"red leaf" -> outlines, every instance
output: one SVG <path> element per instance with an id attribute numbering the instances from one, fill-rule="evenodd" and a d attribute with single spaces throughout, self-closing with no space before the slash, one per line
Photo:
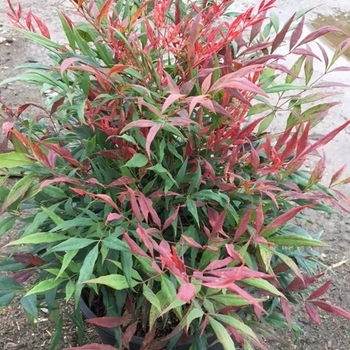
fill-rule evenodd
<path id="1" fill-rule="evenodd" d="M 73 347 L 65 348 L 65 350 L 118 350 L 118 348 L 116 348 L 110 345 L 107 345 L 94 343 L 93 344 L 89 344 L 77 347 Z"/>
<path id="2" fill-rule="evenodd" d="M 207 208 L 208 212 L 208 216 L 209 222 L 212 227 L 211 235 L 218 233 L 220 233 L 226 235 L 224 231 L 223 230 L 223 226 L 222 228 L 225 219 L 226 213 L 226 209 L 219 213 L 212 208 L 210 207 Z"/>
<path id="3" fill-rule="evenodd" d="M 161 124 L 157 124 L 153 126 L 152 126 L 149 131 L 146 138 L 146 147 L 145 145 L 146 152 L 148 156 L 149 159 L 150 157 L 150 148 L 151 144 L 155 137 L 157 133 L 160 129 L 161 128 Z"/>
<path id="4" fill-rule="evenodd" d="M 264 223 L 264 217 L 262 205 L 262 201 L 260 198 L 258 206 L 256 209 L 255 213 L 256 215 L 255 220 L 255 224 L 256 234 L 259 234 Z"/>
<path id="5" fill-rule="evenodd" d="M 290 43 L 289 50 L 293 50 L 291 49 L 296 45 L 300 38 L 303 32 L 305 17 L 303 16 L 301 20 L 298 24 L 293 31 L 290 39 Z"/>
<path id="6" fill-rule="evenodd" d="M 123 216 L 122 214 L 112 213 L 111 213 L 107 216 L 106 223 L 107 223 L 111 221 L 113 221 L 121 219 Z"/>
<path id="7" fill-rule="evenodd" d="M 319 315 L 316 309 L 313 305 L 309 303 L 305 303 L 305 307 L 306 311 L 309 316 L 311 320 L 319 326 L 321 325 Z"/>
<path id="8" fill-rule="evenodd" d="M 135 194 L 131 188 L 128 188 L 127 190 L 129 195 L 131 207 L 134 215 L 136 219 L 140 222 L 142 221 L 142 218 L 139 206 L 136 200 Z"/>
<path id="9" fill-rule="evenodd" d="M 262 230 L 262 233 L 280 227 L 289 221 L 293 218 L 302 210 L 309 207 L 314 206 L 311 204 L 293 208 L 287 212 L 281 215 L 275 219 L 267 226 Z"/>
<path id="10" fill-rule="evenodd" d="M 343 166 L 334 173 L 330 181 L 329 187 L 330 185 L 330 187 L 336 182 L 337 182 L 344 171 L 346 167 L 346 164 L 343 165 Z"/>
<path id="11" fill-rule="evenodd" d="M 311 49 L 299 48 L 295 48 L 297 49 L 293 49 L 293 51 L 291 51 L 292 54 L 300 56 L 310 56 L 315 58 L 320 61 L 320 59 Z"/>
<path id="12" fill-rule="evenodd" d="M 142 256 L 144 257 L 148 257 L 148 256 L 143 249 L 141 249 L 139 245 L 132 239 L 130 237 L 124 230 L 123 232 L 123 237 L 126 242 L 129 246 L 130 250 L 136 255 Z"/>
<path id="13" fill-rule="evenodd" d="M 313 31 L 308 35 L 299 43 L 297 47 L 298 47 L 304 44 L 314 41 L 318 38 L 327 34 L 330 32 L 343 32 L 342 30 L 337 27 L 333 26 L 325 26 L 323 27 Z"/>
<path id="14" fill-rule="evenodd" d="M 135 334 L 137 329 L 138 323 L 136 322 L 134 322 L 125 329 L 125 330 L 122 334 L 123 343 L 125 344 L 129 344 L 131 342 L 132 338 Z"/>
<path id="15" fill-rule="evenodd" d="M 347 121 L 337 128 L 333 130 L 323 137 L 307 148 L 301 155 L 301 156 L 304 155 L 309 154 L 319 148 L 327 144 L 332 140 L 333 140 L 336 135 L 350 124 L 350 120 L 347 120 Z"/>
<path id="16" fill-rule="evenodd" d="M 172 253 L 171 254 L 171 259 L 176 267 L 178 268 L 180 272 L 184 272 L 184 263 L 179 257 L 177 253 L 176 247 L 174 246 L 172 246 L 171 249 Z"/>
<path id="17" fill-rule="evenodd" d="M 239 225 L 236 230 L 233 241 L 237 241 L 247 230 L 248 224 L 250 221 L 252 211 L 252 207 L 251 205 L 245 213 Z"/>
<path id="18" fill-rule="evenodd" d="M 302 291 L 309 287 L 309 286 L 320 278 L 324 274 L 318 274 L 320 275 L 310 276 L 303 276 L 303 278 L 301 278 L 297 276 L 285 289 L 287 291 L 297 292 L 298 291 Z"/>
<path id="19" fill-rule="evenodd" d="M 161 228 L 161 222 L 159 217 L 157 213 L 153 207 L 153 203 L 151 199 L 146 197 L 140 192 L 139 195 L 138 199 L 139 199 L 140 208 L 147 222 L 148 220 L 148 214 L 150 215 L 153 221 L 157 226 L 159 228 Z"/>
<path id="20" fill-rule="evenodd" d="M 232 244 L 225 244 L 225 247 L 228 254 L 233 260 L 236 260 L 242 263 L 244 263 L 244 261 L 240 254 L 234 249 L 234 245 Z"/>
<path id="21" fill-rule="evenodd" d="M 95 194 L 97 195 L 92 195 L 95 197 L 100 199 L 105 202 L 118 211 L 119 209 L 115 202 L 114 202 L 110 196 L 103 194 Z"/>
<path id="22" fill-rule="evenodd" d="M 191 283 L 185 283 L 181 285 L 178 291 L 177 296 L 179 299 L 185 301 L 186 303 L 190 303 L 192 298 L 196 295 L 196 291 L 195 286 Z"/>
<path id="23" fill-rule="evenodd" d="M 210 271 L 219 269 L 225 267 L 230 263 L 231 263 L 233 259 L 231 257 L 227 257 L 221 260 L 215 260 L 209 263 L 203 270 L 203 272 L 206 271 Z"/>
<path id="24" fill-rule="evenodd" d="M 163 114 L 169 106 L 175 102 L 175 101 L 184 97 L 186 97 L 187 96 L 179 93 L 171 93 L 166 99 L 163 104 L 161 112 Z"/>
<path id="25" fill-rule="evenodd" d="M 204 94 L 205 95 L 208 91 L 210 87 L 212 79 L 212 73 L 210 73 L 204 80 L 202 84 L 201 89 L 202 94 Z"/>
<path id="26" fill-rule="evenodd" d="M 323 310 L 334 315 L 344 317 L 348 319 L 350 319 L 350 313 L 347 311 L 338 306 L 336 306 L 328 302 L 322 301 L 310 301 L 310 302 Z"/>
<path id="27" fill-rule="evenodd" d="M 37 272 L 36 269 L 32 268 L 11 275 L 11 279 L 12 279 L 18 283 L 20 283 L 20 284 L 25 282 Z"/>
<path id="28" fill-rule="evenodd" d="M 200 244 L 196 242 L 193 238 L 182 235 L 182 237 L 191 247 L 201 249 L 203 248 Z"/>
<path id="29" fill-rule="evenodd" d="M 180 206 L 178 205 L 175 210 L 173 214 L 168 217 L 164 223 L 163 226 L 162 230 L 164 231 L 166 229 L 171 225 L 178 216 L 178 214 Z"/>
<path id="30" fill-rule="evenodd" d="M 60 68 L 60 74 L 62 75 L 73 63 L 77 62 L 81 62 L 81 59 L 76 57 L 71 57 L 66 59 L 61 63 Z"/>
<path id="31" fill-rule="evenodd" d="M 131 315 L 126 315 L 128 316 L 118 317 L 108 317 L 110 316 L 91 318 L 86 320 L 86 322 L 100 327 L 109 328 L 116 328 L 126 324 L 127 323 L 131 321 L 132 317 Z"/>
<path id="32" fill-rule="evenodd" d="M 48 28 L 38 17 L 33 14 L 32 15 L 32 16 L 35 20 L 37 24 L 42 35 L 47 38 L 50 39 L 50 33 Z"/>
<path id="33" fill-rule="evenodd" d="M 294 20 L 295 15 L 293 15 L 285 24 L 281 30 L 276 36 L 272 44 L 271 50 L 271 54 L 272 53 L 280 46 L 284 39 L 290 27 Z"/>
<path id="34" fill-rule="evenodd" d="M 54 103 L 51 108 L 50 112 L 50 116 L 52 116 L 55 112 L 56 114 L 57 108 L 61 106 L 65 99 L 66 98 L 62 97 Z"/>
<path id="35" fill-rule="evenodd" d="M 41 190 L 46 187 L 52 184 L 57 183 L 69 183 L 73 184 L 78 185 L 78 182 L 68 177 L 61 176 L 51 180 L 46 180 L 41 183 L 39 189 Z"/>
<path id="36" fill-rule="evenodd" d="M 290 302 L 286 299 L 281 297 L 280 300 L 281 308 L 286 319 L 288 326 L 291 327 L 291 307 Z"/>
<path id="37" fill-rule="evenodd" d="M 233 283 L 231 285 L 227 287 L 228 290 L 233 293 L 237 294 L 248 301 L 258 310 L 266 314 L 267 313 L 263 308 L 256 300 L 256 299 L 244 290 L 237 285 Z"/>
<path id="38" fill-rule="evenodd" d="M 312 292 L 310 296 L 306 299 L 308 300 L 312 300 L 320 297 L 324 295 L 328 290 L 331 284 L 331 283 L 330 279 L 329 281 L 325 282 L 322 286 Z"/>
<path id="39" fill-rule="evenodd" d="M 97 25 L 100 26 L 100 25 L 102 21 L 106 16 L 107 15 L 109 10 L 111 6 L 111 4 L 113 0 L 106 0 L 96 20 Z"/>
<path id="40" fill-rule="evenodd" d="M 151 120 L 143 120 L 142 119 L 135 121 L 131 122 L 125 126 L 121 132 L 121 134 L 130 129 L 135 127 L 140 128 L 151 127 L 159 123 L 157 123 Z M 154 113 L 160 116 L 160 113 Z"/>
<path id="41" fill-rule="evenodd" d="M 310 129 L 310 122 L 311 121 L 307 122 L 303 131 L 297 142 L 297 143 L 296 157 L 300 157 L 299 156 L 306 148 L 308 144 L 308 137 Z"/>
<path id="42" fill-rule="evenodd" d="M 29 253 L 15 253 L 13 256 L 13 257 L 16 261 L 24 264 L 27 266 L 41 266 L 45 264 L 45 261 L 40 258 L 39 257 Z"/>

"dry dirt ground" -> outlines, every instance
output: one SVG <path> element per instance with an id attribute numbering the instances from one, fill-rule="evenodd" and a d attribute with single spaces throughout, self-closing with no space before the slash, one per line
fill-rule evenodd
<path id="1" fill-rule="evenodd" d="M 334 275 L 334 282 L 326 299 L 350 311 L 350 217 L 323 217 L 314 218 L 317 223 L 315 231 L 324 231 L 324 240 L 329 243 L 329 247 L 323 250 L 324 261 L 328 268 L 328 275 Z M 295 310 L 294 316 L 301 324 L 305 332 L 296 342 L 288 332 L 281 334 L 276 339 L 272 339 L 268 342 L 272 350 L 350 350 L 350 321 L 322 314 L 322 328 L 315 327 L 300 310 Z M 42 313 L 37 323 L 33 326 L 28 325 L 25 317 L 18 307 L 11 307 L 0 311 L 0 350 L 47 350 L 53 331 L 53 327 L 46 314 Z M 45 59 L 45 53 L 40 49 L 17 34 L 10 26 L 6 18 L 5 13 L 7 6 L 5 0 L 0 0 L 0 80 L 15 75 L 14 67 L 27 61 L 41 61 Z M 295 11 L 306 7 L 315 6 L 309 17 L 309 23 L 314 22 L 320 24 L 337 24 L 342 26 L 350 33 L 350 24 L 347 28 L 347 17 L 350 13 L 350 5 L 348 0 L 313 0 L 312 2 L 304 0 L 278 0 L 276 12 L 285 20 Z M 49 25 L 53 38 L 58 41 L 62 40 L 62 33 L 58 24 L 56 13 L 57 9 L 64 10 L 69 14 L 70 8 L 67 0 L 20 0 L 24 8 L 31 6 L 33 11 Z M 350 130 L 341 135 L 327 147 L 326 151 L 328 162 L 328 174 L 332 173 L 342 165 L 350 162 L 349 154 L 350 142 Z M 10 106 L 15 106 L 29 101 L 38 100 L 38 92 L 22 84 L 12 84 L 0 89 L 0 98 Z M 321 132 L 340 124 L 346 119 L 350 118 L 350 88 L 341 96 L 342 104 L 332 111 L 321 127 Z M 75 345 L 75 329 L 69 320 L 65 320 L 64 331 L 58 350 L 63 350 L 65 347 Z M 237 0 L 235 10 L 239 10 L 249 5 L 256 4 L 259 0 L 251 0 L 241 1 Z M 349 83 L 350 73 L 343 73 L 333 79 Z M 350 65 L 345 56 L 341 65 Z M 95 340 L 95 335 L 89 330 L 88 335 Z M 343 189 L 350 195 L 350 188 Z M 31 111 L 34 115 L 37 111 Z"/>

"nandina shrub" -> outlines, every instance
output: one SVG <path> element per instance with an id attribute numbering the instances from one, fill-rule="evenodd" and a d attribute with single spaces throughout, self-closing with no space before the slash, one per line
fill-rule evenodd
<path id="1" fill-rule="evenodd" d="M 195 338 L 191 349 L 207 348 L 205 331 L 212 332 L 225 349 L 232 350 L 235 342 L 248 349 L 266 347 L 261 334 L 263 328 L 271 330 L 275 325 L 301 331 L 291 318 L 291 303 L 303 302 L 312 321 L 319 323 L 318 309 L 349 318 L 349 312 L 319 299 L 328 291 L 330 280 L 317 288 L 312 286 L 320 278 L 317 248 L 325 245 L 320 238 L 295 223 L 295 217 L 302 223 L 304 210 L 332 211 L 333 207 L 349 212 L 349 200 L 333 186 L 347 183 L 348 179 L 340 180 L 342 169 L 334 175 L 328 187 L 321 183 L 326 161 L 318 151 L 348 125 L 348 121 L 316 140 L 310 138 L 310 130 L 318 124 L 334 104 L 322 90 L 321 76 L 313 77 L 313 61 L 320 58 L 325 64 L 325 74 L 348 67 L 333 67 L 348 42 L 343 42 L 330 61 L 320 45 L 318 53 L 310 46 L 317 38 L 337 28 L 323 27 L 303 37 L 304 17 L 298 12 L 280 29 L 278 22 L 267 17 L 275 1 L 264 1 L 257 7 L 229 18 L 223 16 L 232 2 L 134 1 L 77 1 L 76 8 L 83 20 L 77 24 L 62 13 L 58 13 L 68 42 L 62 45 L 52 41 L 44 23 L 31 12 L 24 14 L 8 0 L 11 20 L 22 34 L 49 50 L 52 65 L 25 64 L 26 73 L 3 83 L 19 80 L 36 84 L 52 91 L 40 113 L 46 112 L 47 119 L 26 120 L 23 115 L 30 102 L 13 111 L 3 106 L 5 140 L 2 146 L 8 151 L 0 155 L 0 164 L 5 180 L 14 174 L 22 178 L 11 188 L 1 186 L 2 212 L 9 211 L 12 216 L 2 220 L 1 235 L 19 219 L 28 223 L 7 246 L 15 246 L 13 253 L 1 263 L 1 269 L 12 271 L 13 275 L 1 278 L 1 303 L 6 305 L 18 294 L 28 315 L 35 318 L 41 305 L 55 312 L 57 299 L 74 300 L 76 307 L 84 289 L 91 304 L 98 295 L 106 316 L 88 321 L 94 324 L 115 329 L 117 348 L 127 348 L 134 334 L 143 337 L 142 349 L 173 348 L 184 334 Z M 272 128 L 276 113 L 284 111 L 284 125 Z M 302 170 L 311 157 L 320 157 L 312 171 Z M 286 56 L 295 57 L 295 63 L 288 67 L 284 62 Z M 56 346 L 60 330 L 58 326 L 51 349 Z M 31 276 L 35 285 L 22 285 Z M 54 312 L 59 326 L 62 319 Z M 29 206 L 30 212 L 20 213 Z"/>

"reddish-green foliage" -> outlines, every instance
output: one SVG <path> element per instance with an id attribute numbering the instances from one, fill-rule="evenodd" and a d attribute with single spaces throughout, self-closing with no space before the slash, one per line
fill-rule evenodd
<path id="1" fill-rule="evenodd" d="M 20 106 L 16 113 L 3 106 L 3 113 L 9 120 L 4 129 L 6 138 L 0 160 L 1 171 L 24 176 L 11 190 L 1 186 L 2 211 L 16 211 L 27 202 L 33 207 L 30 224 L 10 245 L 27 247 L 4 262 L 5 268 L 16 261 L 11 291 L 0 289 L 6 303 L 22 290 L 20 283 L 39 271 L 36 283 L 21 300 L 30 316 L 36 317 L 37 307 L 43 296 L 73 298 L 77 304 L 84 287 L 92 299 L 97 294 L 104 296 L 105 317 L 89 320 L 94 325 L 120 329 L 116 332 L 118 348 L 126 347 L 134 334 L 145 336 L 141 349 L 158 350 L 185 332 L 194 337 L 196 344 L 205 344 L 205 330 L 211 329 L 226 350 L 234 349 L 233 340 L 248 349 L 266 347 L 259 335 L 259 325 L 289 326 L 296 332 L 301 331 L 291 318 L 291 304 L 299 298 L 305 302 L 306 312 L 319 325 L 318 309 L 350 319 L 350 313 L 319 299 L 328 291 L 330 281 L 310 293 L 313 285 L 323 274 L 313 275 L 319 256 L 313 248 L 325 246 L 319 237 L 296 225 L 295 218 L 303 219 L 305 210 L 332 211 L 331 206 L 349 212 L 349 199 L 339 192 L 321 184 L 326 162 L 319 150 L 349 125 L 350 120 L 314 141 L 309 133 L 336 103 L 328 100 L 332 94 L 320 92 L 322 76 L 314 76 L 313 59 L 324 60 L 326 73 L 347 67 L 333 67 L 345 44 L 329 59 L 320 45 L 318 52 L 310 47 L 321 36 L 338 28 L 324 27 L 303 37 L 304 18 L 295 13 L 279 31 L 277 20 L 270 20 L 268 14 L 276 1 L 262 1 L 258 7 L 228 18 L 223 16 L 233 0 L 197 3 L 190 1 L 77 1 L 76 8 L 85 20 L 77 25 L 64 14 L 59 14 L 67 40 L 66 46 L 53 42 L 44 23 L 30 12 L 25 15 L 8 0 L 11 19 L 21 32 L 50 51 L 53 66 L 26 64 L 28 72 L 14 79 L 46 86 L 56 94 L 47 99 L 46 114 L 50 123 L 24 120 L 23 113 L 29 105 Z M 349 179 L 340 180 L 342 168 L 331 179 L 331 186 L 348 183 Z M 320 157 L 311 173 L 301 169 L 313 157 Z M 174 329 L 166 336 L 158 330 L 170 321 Z M 286 56 L 295 57 L 295 63 L 288 67 L 284 62 Z M 283 122 L 275 124 L 277 111 L 284 116 Z M 12 226 L 15 219 L 3 219 L 3 225 Z M 96 349 L 109 348 L 94 344 Z"/>

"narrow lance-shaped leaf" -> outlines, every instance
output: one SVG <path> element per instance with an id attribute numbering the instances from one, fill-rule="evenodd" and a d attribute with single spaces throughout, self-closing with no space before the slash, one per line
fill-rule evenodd
<path id="1" fill-rule="evenodd" d="M 223 347 L 224 350 L 234 350 L 236 349 L 232 339 L 225 327 L 222 324 L 211 317 L 208 317 L 209 321 L 209 323 L 215 334 L 217 338 Z"/>
<path id="2" fill-rule="evenodd" d="M 283 28 L 281 30 L 276 36 L 272 44 L 271 51 L 272 54 L 282 43 L 290 27 L 294 20 L 295 14 L 285 23 L 285 24 Z"/>
<path id="3" fill-rule="evenodd" d="M 313 291 L 307 299 L 307 300 L 311 300 L 322 297 L 328 290 L 331 285 L 331 280 L 327 281 L 326 281 L 322 286 L 317 289 Z"/>
<path id="4" fill-rule="evenodd" d="M 350 319 L 350 313 L 342 308 L 325 301 L 315 301 L 317 300 L 309 302 L 327 312 L 337 316 L 340 316 L 345 318 Z"/>
<path id="5" fill-rule="evenodd" d="M 147 155 L 150 159 L 150 156 L 151 158 L 150 151 L 151 144 L 159 130 L 161 129 L 161 124 L 157 124 L 153 126 L 152 126 L 149 131 L 146 138 L 146 151 Z"/>
<path id="6" fill-rule="evenodd" d="M 320 37 L 325 35 L 331 32 L 342 32 L 342 30 L 337 27 L 333 26 L 325 26 L 323 27 L 313 31 L 302 40 L 297 46 L 298 47 L 299 47 L 304 44 L 314 41 Z"/>
<path id="7" fill-rule="evenodd" d="M 312 303 L 306 302 L 305 304 L 305 308 L 307 313 L 311 320 L 319 326 L 321 326 L 320 318 L 316 308 Z"/>
<path id="8" fill-rule="evenodd" d="M 247 230 L 248 224 L 250 221 L 252 210 L 252 206 L 250 206 L 246 211 L 239 225 L 236 230 L 233 241 L 237 241 Z"/>
<path id="9" fill-rule="evenodd" d="M 287 212 L 279 216 L 263 229 L 261 233 L 262 236 L 266 236 L 269 232 L 270 231 L 280 227 L 291 220 L 294 217 L 301 211 L 312 206 L 312 204 L 308 204 L 310 205 L 299 206 L 301 207 L 295 207 L 290 210 Z"/>
<path id="10" fill-rule="evenodd" d="M 108 13 L 111 6 L 113 0 L 108 0 L 106 1 L 105 1 L 101 10 L 96 20 L 97 25 L 99 26 L 104 18 L 106 17 Z"/>
<path id="11" fill-rule="evenodd" d="M 299 40 L 303 32 L 305 17 L 303 16 L 301 20 L 295 28 L 292 33 L 290 40 L 289 50 L 292 50 Z"/>
<path id="12" fill-rule="evenodd" d="M 327 144 L 332 140 L 333 140 L 336 135 L 350 124 L 350 120 L 347 121 L 337 128 L 333 130 L 310 146 L 305 150 L 301 154 L 301 156 L 309 154 L 313 152 L 317 149 Z"/>
<path id="13" fill-rule="evenodd" d="M 292 311 L 290 302 L 285 298 L 280 298 L 280 302 L 282 311 L 286 319 L 288 325 L 291 329 L 291 311 Z"/>

